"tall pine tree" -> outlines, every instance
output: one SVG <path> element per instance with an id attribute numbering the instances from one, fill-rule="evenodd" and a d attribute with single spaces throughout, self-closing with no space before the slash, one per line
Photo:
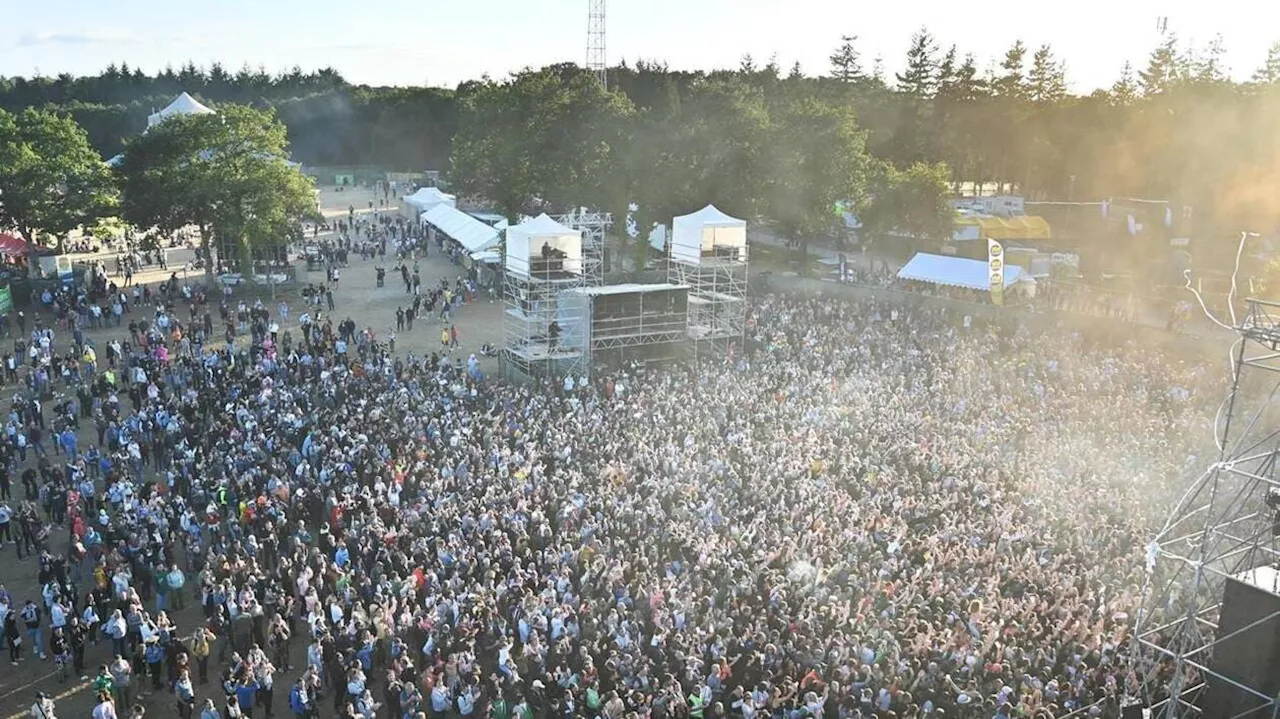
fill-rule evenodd
<path id="1" fill-rule="evenodd" d="M 1050 46 L 1046 44 L 1037 49 L 1033 56 L 1031 68 L 1028 74 L 1027 89 L 1029 99 L 1037 103 L 1046 104 L 1057 103 L 1066 97 L 1067 90 L 1063 65 L 1055 59 Z"/>
<path id="2" fill-rule="evenodd" d="M 1112 104 L 1123 107 L 1133 104 L 1139 96 L 1139 88 L 1136 81 L 1131 63 L 1126 61 L 1123 66 L 1119 77 L 1109 90 L 1108 95 Z"/>
<path id="3" fill-rule="evenodd" d="M 1268 51 L 1267 57 L 1263 65 L 1254 74 L 1252 78 L 1253 82 L 1265 85 L 1275 85 L 1280 84 L 1280 42 L 1276 42 L 1271 45 Z"/>
<path id="4" fill-rule="evenodd" d="M 1142 94 L 1147 97 L 1153 97 L 1167 92 L 1180 83 L 1187 79 L 1187 57 L 1179 50 L 1175 34 L 1168 33 L 1162 43 L 1152 51 L 1146 68 L 1138 73 Z"/>
<path id="5" fill-rule="evenodd" d="M 922 27 L 912 36 L 903 72 L 896 74 L 899 90 L 914 99 L 928 99 L 934 96 L 937 88 L 938 72 L 938 64 L 935 57 L 936 45 L 934 38 L 926 28 Z"/>
<path id="6" fill-rule="evenodd" d="M 994 77 L 991 87 L 997 96 L 1019 100 L 1027 95 L 1024 75 L 1024 68 L 1027 48 L 1019 38 L 1006 52 L 1004 57 L 999 66 L 999 74 Z"/>
<path id="7" fill-rule="evenodd" d="M 829 58 L 832 70 L 830 75 L 836 80 L 846 83 L 853 83 L 858 82 L 866 78 L 861 65 L 861 57 L 855 46 L 857 35 L 846 35 L 841 37 L 841 44 Z"/>

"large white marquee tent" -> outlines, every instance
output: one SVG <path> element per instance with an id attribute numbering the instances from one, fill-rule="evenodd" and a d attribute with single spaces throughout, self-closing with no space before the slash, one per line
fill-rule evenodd
<path id="1" fill-rule="evenodd" d="M 421 221 L 434 228 L 459 244 L 469 253 L 476 253 L 496 247 L 501 239 L 499 231 L 448 204 L 438 204 L 420 216 Z"/>
<path id="2" fill-rule="evenodd" d="M 746 222 L 723 213 L 711 204 L 698 211 L 673 218 L 670 242 L 672 260 L 698 265 L 704 256 L 718 249 L 737 248 L 732 259 L 739 261 L 746 261 Z"/>
<path id="3" fill-rule="evenodd" d="M 202 104 L 186 92 L 182 92 L 179 96 L 172 101 L 168 106 L 161 110 L 148 116 L 148 128 L 152 127 L 170 117 L 184 115 L 216 114 L 214 110 Z"/>

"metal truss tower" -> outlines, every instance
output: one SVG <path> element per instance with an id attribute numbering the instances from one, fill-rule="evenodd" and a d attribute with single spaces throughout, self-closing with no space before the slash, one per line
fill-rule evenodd
<path id="1" fill-rule="evenodd" d="M 1280 611 L 1249 619 L 1243 627 L 1223 624 L 1224 593 L 1229 581 L 1243 582 L 1273 594 L 1280 594 L 1280 586 L 1261 586 L 1259 578 L 1280 565 L 1280 480 L 1275 471 L 1280 444 L 1280 304 L 1250 299 L 1246 315 L 1233 327 L 1239 336 L 1231 349 L 1233 374 L 1230 394 L 1223 403 L 1214 427 L 1218 459 L 1189 487 L 1148 549 L 1143 601 L 1134 626 L 1132 648 L 1137 684 L 1127 688 L 1147 708 L 1152 719 L 1181 719 L 1185 717 L 1269 719 L 1280 717 L 1280 698 L 1260 687 L 1225 674 L 1221 659 L 1232 654 L 1231 646 L 1249 632 L 1275 637 L 1280 626 Z M 1235 694 L 1228 703 L 1223 692 Z"/>
<path id="2" fill-rule="evenodd" d="M 606 23 L 606 0 L 589 0 L 586 68 L 595 74 L 603 87 L 607 88 Z"/>
<path id="3" fill-rule="evenodd" d="M 570 374 L 579 377 L 588 358 L 580 350 L 563 341 L 561 334 L 565 326 L 573 324 L 575 317 L 567 317 L 560 301 L 563 292 L 586 286 L 581 233 L 562 225 L 544 215 L 508 229 L 504 251 L 503 375 L 511 379 L 555 378 Z"/>
<path id="4" fill-rule="evenodd" d="M 671 255 L 668 264 L 668 280 L 670 284 L 689 287 L 688 302 L 688 332 L 695 352 L 704 347 L 725 354 L 733 344 L 741 348 L 746 325 L 747 309 L 748 270 L 747 247 L 730 254 L 701 256 L 694 261 L 681 260 Z"/>

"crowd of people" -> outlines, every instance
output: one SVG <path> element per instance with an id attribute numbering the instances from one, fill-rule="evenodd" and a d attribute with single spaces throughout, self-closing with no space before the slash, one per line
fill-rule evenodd
<path id="1" fill-rule="evenodd" d="M 45 536 L 22 546 L 37 555 L 39 597 L 0 597 L 11 661 L 48 656 L 93 680 L 96 719 L 127 716 L 153 691 L 183 719 L 266 715 L 416 718 L 787 719 L 1056 717 L 1075 710 L 1114 719 L 1134 679 L 1125 637 L 1142 582 L 1145 540 L 1186 472 L 1195 471 L 1221 378 L 1209 365 L 1063 331 L 1049 336 L 877 303 L 771 296 L 753 303 L 746 346 L 730 361 L 530 387 L 484 381 L 473 359 L 397 354 L 370 334 L 348 350 L 347 333 L 313 323 L 285 346 L 271 329 L 289 319 L 260 303 L 236 313 L 250 328 L 222 343 L 196 319 L 209 315 L 202 293 L 188 290 L 149 294 L 150 305 L 130 309 L 131 336 L 90 362 L 91 341 L 35 323 L 8 427 L 2 517 L 23 515 Z M 49 430 L 47 389 L 74 397 Z M 111 647 L 94 674 L 85 653 L 98 639 Z M 31 489 L 19 503 L 7 494 L 13 472 Z M 75 439 L 80 421 L 97 428 L 97 442 Z M 60 352 L 73 360 L 69 373 L 48 371 Z"/>

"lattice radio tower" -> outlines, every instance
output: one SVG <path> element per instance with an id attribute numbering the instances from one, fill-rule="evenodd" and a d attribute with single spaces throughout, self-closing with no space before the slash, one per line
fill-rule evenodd
<path id="1" fill-rule="evenodd" d="M 588 0 L 589 12 L 586 67 L 595 74 L 602 86 L 607 88 L 606 29 L 606 0 Z"/>

